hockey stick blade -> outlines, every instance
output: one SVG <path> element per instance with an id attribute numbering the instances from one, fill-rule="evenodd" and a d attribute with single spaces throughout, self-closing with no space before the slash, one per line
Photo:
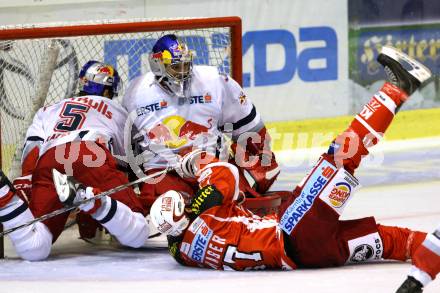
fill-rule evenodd
<path id="1" fill-rule="evenodd" d="M 37 222 L 40 222 L 54 217 L 64 213 L 75 209 L 81 205 L 89 202 L 103 197 L 120 191 L 124 189 L 134 185 L 157 177 L 168 172 L 171 168 L 166 169 L 162 170 L 147 176 L 140 178 L 136 180 L 116 187 L 106 191 L 100 193 L 96 195 L 92 198 L 84 199 L 86 200 L 79 201 L 72 205 L 64 207 L 42 216 L 34 219 L 28 222 L 13 228 L 8 229 L 0 233 L 0 237 L 3 237 L 15 231 L 31 225 Z"/>

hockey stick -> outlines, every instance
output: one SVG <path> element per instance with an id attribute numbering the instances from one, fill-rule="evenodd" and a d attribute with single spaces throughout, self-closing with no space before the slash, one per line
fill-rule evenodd
<path id="1" fill-rule="evenodd" d="M 117 192 L 134 185 L 145 181 L 159 176 L 167 172 L 173 168 L 167 168 L 165 169 L 138 179 L 134 181 L 121 185 L 106 191 L 98 194 L 91 198 L 85 199 L 69 206 L 64 207 L 42 216 L 34 219 L 28 222 L 13 228 L 11 228 L 0 233 L 0 237 L 3 237 L 15 231 L 31 225 L 37 222 L 40 222 L 52 218 L 56 216 L 75 209 L 81 205 L 89 202 L 103 197 Z"/>

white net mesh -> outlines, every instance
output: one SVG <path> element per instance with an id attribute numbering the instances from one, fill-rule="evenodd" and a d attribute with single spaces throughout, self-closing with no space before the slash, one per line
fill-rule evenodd
<path id="1" fill-rule="evenodd" d="M 229 26 L 214 28 L 171 31 L 125 33 L 72 37 L 31 39 L 0 41 L 0 97 L 2 169 L 8 172 L 17 146 L 21 147 L 23 142 L 20 135 L 28 126 L 26 120 L 33 116 L 31 109 L 42 79 L 41 72 L 47 67 L 46 63 L 48 48 L 52 41 L 59 49 L 54 71 L 50 73 L 51 80 L 46 98 L 41 101 L 45 106 L 65 98 L 69 98 L 76 93 L 79 68 L 89 60 L 99 60 L 116 66 L 125 88 L 132 79 L 149 70 L 148 61 L 148 54 L 157 38 L 165 34 L 174 33 L 184 40 L 195 54 L 194 64 L 207 64 L 217 66 L 221 72 L 230 74 L 231 66 L 230 48 L 231 42 Z"/>

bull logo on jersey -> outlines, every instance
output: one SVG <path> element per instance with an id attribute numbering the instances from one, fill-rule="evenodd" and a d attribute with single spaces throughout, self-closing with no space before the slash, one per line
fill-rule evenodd
<path id="1" fill-rule="evenodd" d="M 244 92 L 240 92 L 239 99 L 240 104 L 242 105 L 246 104 L 247 99 L 246 98 L 246 94 L 245 96 Z"/>
<path id="2" fill-rule="evenodd" d="M 339 182 L 341 183 L 336 183 L 329 196 L 329 200 L 331 204 L 335 207 L 341 207 L 346 201 L 350 195 L 351 193 L 351 186 L 348 184 L 344 182 Z"/>
<path id="3" fill-rule="evenodd" d="M 212 118 L 207 120 L 207 125 L 200 124 L 177 115 L 172 115 L 174 116 L 169 116 L 164 119 L 154 127 L 148 131 L 148 137 L 154 142 L 158 144 L 163 144 L 168 147 L 173 149 L 182 147 L 191 141 L 195 140 L 198 136 L 207 133 L 212 127 Z"/>

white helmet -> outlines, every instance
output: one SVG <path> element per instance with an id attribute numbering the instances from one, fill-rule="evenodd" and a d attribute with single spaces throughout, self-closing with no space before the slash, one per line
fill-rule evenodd
<path id="1" fill-rule="evenodd" d="M 189 223 L 189 219 L 185 213 L 185 202 L 183 197 L 180 193 L 173 190 L 170 190 L 158 197 L 153 204 L 150 210 L 150 215 L 153 225 L 162 233 L 166 235 L 179 236 L 188 227 Z"/>

